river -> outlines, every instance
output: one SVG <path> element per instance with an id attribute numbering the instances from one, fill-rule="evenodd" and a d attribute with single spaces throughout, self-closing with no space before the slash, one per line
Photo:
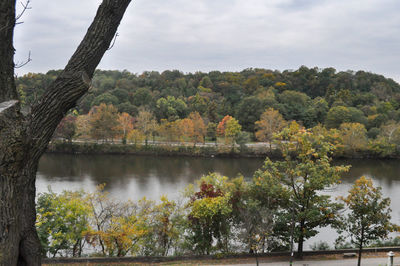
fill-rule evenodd
<path id="1" fill-rule="evenodd" d="M 216 172 L 231 177 L 241 174 L 249 181 L 255 171 L 263 165 L 263 158 L 210 158 L 188 157 L 167 157 L 120 155 L 78 155 L 56 154 L 45 154 L 41 159 L 37 175 L 37 193 L 46 192 L 49 185 L 54 192 L 60 192 L 64 190 L 78 190 L 93 191 L 98 184 L 105 183 L 107 191 L 114 197 L 121 200 L 138 200 L 145 196 L 146 198 L 157 200 L 161 195 L 165 195 L 172 199 L 177 199 L 185 187 L 207 173 Z M 335 164 L 352 165 L 351 170 L 342 177 L 342 184 L 332 191 L 326 192 L 334 196 L 345 195 L 356 179 L 363 175 L 373 179 L 374 185 L 382 187 L 383 195 L 391 198 L 392 218 L 393 222 L 400 224 L 400 160 L 376 160 L 365 159 L 361 160 L 350 160 L 334 161 Z M 332 244 L 335 237 L 335 231 L 328 229 L 323 229 L 317 236 L 307 241 L 305 247 L 307 247 L 314 242 L 322 240 Z"/>

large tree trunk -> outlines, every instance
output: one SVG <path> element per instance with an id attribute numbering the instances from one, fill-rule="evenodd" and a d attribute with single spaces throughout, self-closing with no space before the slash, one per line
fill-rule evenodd
<path id="1" fill-rule="evenodd" d="M 104 0 L 98 10 L 95 18 L 84 38 L 65 68 L 59 76 L 47 89 L 44 95 L 34 107 L 29 115 L 25 116 L 21 115 L 14 78 L 13 47 L 13 31 L 15 24 L 15 0 L 1 0 L 0 5 L 0 165 L 0 265 L 41 265 L 40 243 L 35 228 L 35 182 L 38 163 L 48 144 L 55 129 L 65 114 L 89 88 L 94 71 L 111 42 L 130 0 Z"/>

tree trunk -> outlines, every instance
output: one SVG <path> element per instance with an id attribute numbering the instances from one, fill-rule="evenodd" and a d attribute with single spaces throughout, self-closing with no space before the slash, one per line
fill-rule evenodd
<path id="1" fill-rule="evenodd" d="M 362 226 L 361 229 L 361 237 L 359 245 L 358 258 L 358 264 L 356 265 L 361 266 L 362 248 L 363 249 L 364 233 L 364 226 Z"/>
<path id="2" fill-rule="evenodd" d="M 58 124 L 69 109 L 76 105 L 77 100 L 88 90 L 95 69 L 111 42 L 130 0 L 104 0 L 98 10 L 95 18 L 84 38 L 65 68 L 59 76 L 47 89 L 43 96 L 26 117 L 21 114 L 14 78 L 13 47 L 13 32 L 15 24 L 15 1 L 9 0 L 0 2 L 0 136 L 0 265 L 41 265 L 40 243 L 35 228 L 36 213 L 35 208 L 35 180 L 39 159 L 44 152 Z"/>
<path id="3" fill-rule="evenodd" d="M 299 234 L 298 245 L 298 249 L 296 257 L 300 259 L 302 259 L 303 255 L 303 250 L 304 238 L 304 234 L 303 232 L 305 221 L 302 219 L 300 223 Z"/>

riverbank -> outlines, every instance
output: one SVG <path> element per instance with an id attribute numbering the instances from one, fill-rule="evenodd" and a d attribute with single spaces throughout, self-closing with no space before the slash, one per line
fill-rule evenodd
<path id="1" fill-rule="evenodd" d="M 168 156 L 179 156 L 202 157 L 257 157 L 262 158 L 267 157 L 277 158 L 281 157 L 280 151 L 276 149 L 270 149 L 268 145 L 253 144 L 241 145 L 243 146 L 236 145 L 236 146 L 221 144 L 216 145 L 214 144 L 209 145 L 199 144 L 195 145 L 191 144 L 173 143 L 159 143 L 144 145 L 113 143 L 79 142 L 51 142 L 48 146 L 47 152 L 54 153 L 81 154 L 120 154 L 143 155 Z"/>
<path id="2" fill-rule="evenodd" d="M 263 158 L 267 157 L 276 159 L 281 158 L 281 153 L 279 149 L 273 147 L 272 150 L 267 143 L 254 143 L 234 146 L 230 145 L 210 143 L 193 145 L 194 144 L 158 142 L 142 145 L 115 143 L 79 142 L 52 141 L 48 146 L 47 152 L 52 153 L 79 154 L 120 154 L 143 155 L 166 156 L 212 157 L 254 157 Z M 357 150 L 347 150 L 339 149 L 332 155 L 336 159 L 361 159 L 365 158 L 372 159 L 399 159 L 400 155 L 397 150 L 390 152 L 383 152 L 371 149 Z"/>
<path id="3" fill-rule="evenodd" d="M 154 265 L 233 265 L 243 265 L 256 264 L 256 256 L 259 263 L 276 263 L 289 262 L 290 255 L 289 252 L 274 252 L 255 255 L 256 254 L 211 255 L 185 256 L 149 257 L 134 257 L 83 258 L 58 258 L 44 259 L 43 265 L 67 265 L 71 264 L 76 265 Z M 304 251 L 303 260 L 294 260 L 296 264 L 306 261 L 337 261 L 341 260 L 352 261 L 353 257 L 344 258 L 344 254 L 355 254 L 359 251 L 355 249 L 351 249 L 347 250 L 308 251 Z M 363 250 L 363 261 L 368 261 L 368 258 L 386 258 L 382 261 L 387 261 L 387 252 L 391 251 L 400 252 L 400 247 L 387 247 L 385 248 L 367 248 Z M 303 263 L 299 265 L 304 265 Z"/>

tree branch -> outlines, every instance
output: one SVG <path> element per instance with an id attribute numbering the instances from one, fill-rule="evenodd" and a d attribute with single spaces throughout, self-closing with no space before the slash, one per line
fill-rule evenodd
<path id="1" fill-rule="evenodd" d="M 17 62 L 14 67 L 15 68 L 20 68 L 24 66 L 30 62 L 32 61 L 31 56 L 31 51 L 29 51 L 27 60 L 24 62 L 19 62 L 21 63 Z"/>
<path id="2" fill-rule="evenodd" d="M 102 57 L 109 47 L 119 25 L 125 11 L 131 0 L 103 0 L 92 23 L 89 28 L 84 38 L 64 69 L 53 83 L 48 88 L 40 100 L 32 109 L 30 120 L 28 127 L 28 135 L 32 136 L 35 143 L 39 150 L 35 156 L 39 156 L 43 153 L 49 142 L 55 129 L 67 111 L 76 105 L 77 100 L 89 89 L 91 80 L 94 72 Z"/>

